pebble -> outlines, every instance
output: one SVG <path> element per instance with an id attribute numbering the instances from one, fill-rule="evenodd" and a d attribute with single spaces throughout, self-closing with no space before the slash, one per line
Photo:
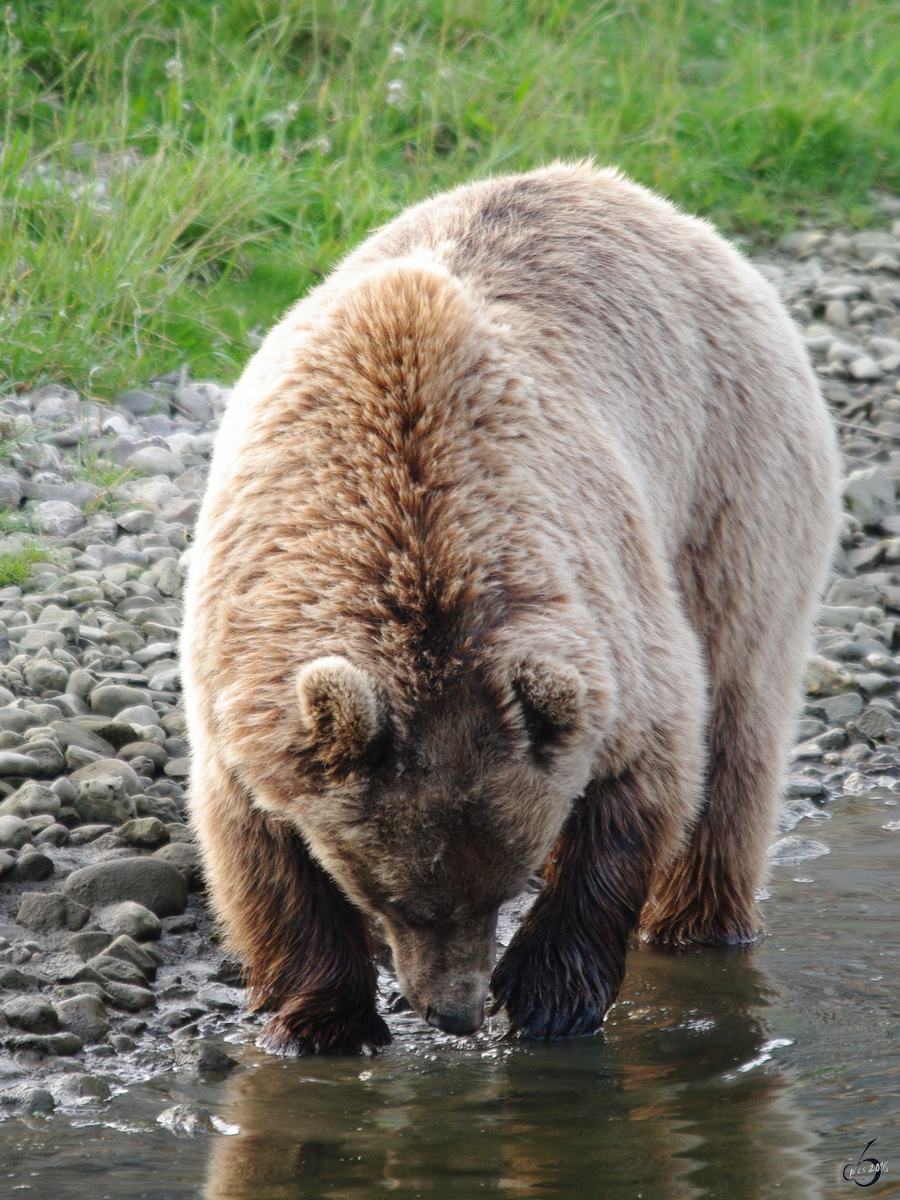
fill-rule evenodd
<path id="1" fill-rule="evenodd" d="M 104 1041 L 111 1029 L 111 1024 L 108 1018 L 106 1007 L 99 998 L 88 994 L 83 994 L 58 1001 L 55 1005 L 59 1023 L 65 1030 L 75 1034 L 86 1044 L 91 1044 Z"/>
<path id="2" fill-rule="evenodd" d="M 40 996 L 18 996 L 4 1003 L 1 1011 L 11 1025 L 26 1032 L 40 1034 L 53 1033 L 59 1028 L 59 1018 L 54 1007 Z"/>
<path id="3" fill-rule="evenodd" d="M 40 882 L 50 877 L 54 872 L 54 866 L 53 859 L 47 855 L 27 847 L 20 855 L 10 874 L 10 878 L 14 883 L 33 882 Z"/>
<path id="4" fill-rule="evenodd" d="M 113 935 L 127 934 L 138 942 L 160 939 L 162 926 L 158 916 L 142 905 L 131 901 L 123 901 L 101 908 L 96 915 L 96 920 L 102 929 Z"/>
<path id="5" fill-rule="evenodd" d="M 13 815 L 0 816 L 0 844 L 3 848 L 18 849 L 32 842 L 32 832 L 25 820 Z"/>
<path id="6" fill-rule="evenodd" d="M 154 858 L 160 859 L 175 866 L 184 877 L 191 892 L 202 890 L 203 886 L 202 866 L 199 847 L 192 842 L 176 841 L 164 846 L 154 852 Z"/>
<path id="7" fill-rule="evenodd" d="M 24 928 L 40 933 L 47 933 L 57 930 L 79 930 L 86 924 L 90 916 L 90 908 L 58 892 L 23 892 L 20 898 L 15 922 Z"/>
<path id="8" fill-rule="evenodd" d="M 67 1075 L 60 1086 L 61 1100 L 68 1104 L 89 1103 L 109 1099 L 112 1092 L 107 1081 L 101 1077 L 86 1073 Z"/>
<path id="9" fill-rule="evenodd" d="M 162 917 L 183 912 L 187 904 L 188 889 L 185 877 L 176 867 L 156 857 L 130 857 L 122 859 L 100 862 L 77 870 L 68 876 L 62 886 L 65 893 L 91 907 L 110 904 L 125 900 L 133 901 L 148 909 L 158 917 Z"/>
<path id="10" fill-rule="evenodd" d="M 87 824 L 109 823 L 113 826 L 117 826 L 136 818 L 136 803 L 126 791 L 124 781 L 119 776 L 94 774 L 94 777 L 82 777 L 79 781 L 75 804 L 80 819 Z M 105 762 L 107 760 L 98 760 L 86 767 L 78 769 L 75 774 L 80 775 L 82 770 L 88 770 Z"/>

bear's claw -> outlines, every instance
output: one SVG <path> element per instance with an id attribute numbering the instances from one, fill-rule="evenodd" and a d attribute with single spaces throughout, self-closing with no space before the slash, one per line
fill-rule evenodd
<path id="1" fill-rule="evenodd" d="M 312 1022 L 307 1013 L 277 1013 L 269 1019 L 257 1041 L 258 1046 L 269 1053 L 285 1056 L 298 1056 L 373 1053 L 392 1041 L 388 1027 L 381 1017 L 374 1013 L 366 1020 L 322 1022 Z"/>

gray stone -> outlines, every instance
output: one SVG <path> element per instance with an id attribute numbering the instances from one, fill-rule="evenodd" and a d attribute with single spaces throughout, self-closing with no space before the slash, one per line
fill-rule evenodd
<path id="1" fill-rule="evenodd" d="M 65 825 L 54 822 L 35 835 L 34 844 L 39 845 L 48 844 L 46 845 L 62 846 L 67 844 L 69 840 L 69 830 Z"/>
<path id="2" fill-rule="evenodd" d="M 45 933 L 61 929 L 78 930 L 85 925 L 90 915 L 90 908 L 58 892 L 24 892 L 20 899 L 16 919 L 18 925 L 36 932 Z"/>
<path id="3" fill-rule="evenodd" d="M 208 424 L 213 418 L 214 414 L 212 406 L 199 392 L 188 386 L 175 388 L 172 403 L 174 408 L 202 424 Z"/>
<path id="4" fill-rule="evenodd" d="M 93 688 L 90 693 L 89 700 L 91 708 L 96 712 L 114 717 L 124 709 L 144 703 L 146 694 L 143 690 L 122 684 L 101 683 Z"/>
<path id="5" fill-rule="evenodd" d="M 141 946 L 127 934 L 122 934 L 106 947 L 102 954 L 106 957 L 117 958 L 139 969 L 145 978 L 152 981 L 156 978 L 160 957 L 157 951 L 151 951 Z"/>
<path id="6" fill-rule="evenodd" d="M 39 882 L 50 877 L 54 871 L 54 863 L 50 857 L 40 852 L 28 848 L 22 852 L 9 876 L 13 882 Z"/>
<path id="7" fill-rule="evenodd" d="M 63 691 L 68 681 L 69 671 L 61 664 L 49 659 L 34 659 L 25 666 L 25 680 L 38 693 L 46 690 Z"/>
<path id="8" fill-rule="evenodd" d="M 844 748 L 848 743 L 848 738 L 847 733 L 844 728 L 840 727 L 827 730 L 815 738 L 815 744 L 823 751 L 835 750 Z"/>
<path id="9" fill-rule="evenodd" d="M 34 836 L 54 823 L 54 818 L 48 814 L 44 814 L 27 818 L 25 822 Z"/>
<path id="10" fill-rule="evenodd" d="M 147 988 L 119 982 L 114 980 L 106 979 L 103 984 L 104 988 L 113 1006 L 129 1012 L 141 1012 L 156 1007 L 156 999 L 152 991 Z"/>
<path id="11" fill-rule="evenodd" d="M 811 799 L 827 795 L 827 789 L 820 779 L 792 779 L 787 784 L 785 790 L 786 797 L 790 799 Z"/>
<path id="12" fill-rule="evenodd" d="M 61 777 L 53 782 L 50 786 L 50 790 L 57 796 L 62 804 L 69 804 L 73 803 L 77 795 L 77 791 L 69 778 Z"/>
<path id="13" fill-rule="evenodd" d="M 74 871 L 63 883 L 63 891 L 82 903 L 95 907 L 130 900 L 142 905 L 159 917 L 182 913 L 187 905 L 188 890 L 184 875 L 172 864 L 152 856 L 120 859 L 102 862 Z"/>
<path id="14" fill-rule="evenodd" d="M 165 775 L 172 779 L 181 780 L 187 780 L 190 775 L 190 759 L 186 757 L 181 757 L 170 760 L 165 766 L 164 771 Z"/>
<path id="15" fill-rule="evenodd" d="M 116 826 L 134 818 L 136 811 L 133 799 L 127 794 L 123 780 L 110 774 L 88 779 L 83 779 L 79 782 L 75 807 L 84 823 L 107 823 Z"/>
<path id="16" fill-rule="evenodd" d="M 95 677 L 86 670 L 80 668 L 71 672 L 66 687 L 66 693 L 83 699 L 87 697 L 97 684 Z"/>
<path id="17" fill-rule="evenodd" d="M 56 783 L 49 786 L 29 780 L 20 787 L 0 805 L 0 814 L 10 813 L 23 819 L 27 819 L 35 815 L 48 814 L 54 817 L 58 817 L 61 807 L 60 796 L 56 789 Z"/>
<path id="18" fill-rule="evenodd" d="M 144 973 L 132 963 L 116 957 L 109 957 L 104 953 L 89 960 L 85 965 L 95 971 L 105 980 L 141 987 L 145 986 L 147 981 Z"/>
<path id="19" fill-rule="evenodd" d="M 155 672 L 149 686 L 151 691 L 156 692 L 167 691 L 176 692 L 181 690 L 181 670 L 179 665 Z"/>
<path id="20" fill-rule="evenodd" d="M 71 845 L 84 845 L 95 841 L 106 833 L 111 832 L 112 826 L 107 823 L 85 825 L 77 825 L 70 830 Z"/>
<path id="21" fill-rule="evenodd" d="M 218 1132 L 208 1109 L 192 1103 L 184 1103 L 165 1109 L 157 1118 L 157 1122 L 177 1137 L 190 1138 L 199 1137 Z"/>
<path id="22" fill-rule="evenodd" d="M 41 765 L 37 760 L 14 751 L 0 750 L 0 777 L 36 777 L 42 773 Z"/>
<path id="23" fill-rule="evenodd" d="M 201 857 L 199 848 L 196 844 L 188 842 L 173 842 L 154 852 L 153 857 L 170 863 L 180 871 L 187 881 L 189 890 L 193 892 L 202 890 L 204 886 Z"/>
<path id="24" fill-rule="evenodd" d="M 37 504 L 32 513 L 32 524 L 43 534 L 49 536 L 68 536 L 78 531 L 85 523 L 85 518 L 80 508 L 66 500 L 47 500 Z"/>
<path id="25" fill-rule="evenodd" d="M 133 735 L 133 739 L 119 749 L 117 757 L 126 760 L 139 757 L 149 758 L 154 765 L 154 769 L 161 768 L 169 758 L 164 732 L 158 725 L 142 726 L 138 735 Z"/>
<path id="26" fill-rule="evenodd" d="M 242 1001 L 242 990 L 233 987 L 211 984 L 197 991 L 197 999 L 207 1007 L 226 1012 L 234 1011 L 241 1007 Z"/>
<path id="27" fill-rule="evenodd" d="M 153 816 L 168 824 L 181 821 L 181 813 L 175 800 L 167 796 L 144 795 L 135 797 L 136 806 L 139 816 Z"/>
<path id="28" fill-rule="evenodd" d="M 827 593 L 824 603 L 829 606 L 856 606 L 863 609 L 873 606 L 880 606 L 883 602 L 883 597 L 877 588 L 861 579 L 838 579 L 832 584 Z"/>
<path id="29" fill-rule="evenodd" d="M 875 708 L 870 708 L 852 721 L 848 723 L 848 731 L 861 733 L 865 738 L 873 741 L 882 740 L 891 732 L 897 728 L 896 719 L 886 712 Z"/>
<path id="30" fill-rule="evenodd" d="M 147 509 L 132 509 L 116 518 L 118 525 L 127 532 L 133 534 L 142 534 L 152 529 L 156 518 L 155 513 Z"/>
<path id="31" fill-rule="evenodd" d="M 109 758 L 97 761 L 76 771 L 71 777 L 76 790 L 80 789 L 80 785 L 87 780 L 108 779 L 117 779 L 121 781 L 128 796 L 133 796 L 143 792 L 143 787 L 136 773 L 124 762 L 116 758 Z M 134 812 L 129 815 L 134 817 Z"/>
<path id="32" fill-rule="evenodd" d="M 113 936 L 109 933 L 92 929 L 87 931 L 76 933 L 68 939 L 67 945 L 69 949 L 80 958 L 86 961 L 101 953 L 113 940 Z"/>
<path id="33" fill-rule="evenodd" d="M 852 472 L 843 482 L 843 494 L 845 503 L 850 512 L 858 519 L 863 527 L 875 529 L 883 519 L 896 513 L 896 496 L 893 482 L 878 466 Z"/>
<path id="34" fill-rule="evenodd" d="M 3 877 L 11 871 L 15 865 L 15 858 L 6 852 L 0 851 L 0 877 Z"/>
<path id="35" fill-rule="evenodd" d="M 852 378 L 863 381 L 870 381 L 880 379 L 882 375 L 882 371 L 879 365 L 870 356 L 864 355 L 856 358 L 848 364 L 848 371 Z"/>
<path id="36" fill-rule="evenodd" d="M 855 681 L 858 688 L 866 696 L 889 694 L 893 691 L 893 684 L 890 678 L 878 672 L 867 672 L 856 676 Z"/>
<path id="37" fill-rule="evenodd" d="M 24 1034 L 8 1038 L 6 1044 L 11 1051 L 31 1051 L 46 1055 L 72 1056 L 80 1053 L 84 1047 L 82 1040 L 75 1033 L 65 1032 L 51 1034 Z"/>
<path id="38" fill-rule="evenodd" d="M 0 847 L 15 849 L 19 849 L 32 841 L 32 831 L 23 819 L 12 815 L 0 816 Z"/>
<path id="39" fill-rule="evenodd" d="M 116 714 L 116 722 L 141 727 L 151 726 L 160 727 L 160 719 L 154 708 L 147 704 L 141 704 L 123 709 Z"/>
<path id="40" fill-rule="evenodd" d="M 104 929 L 115 935 L 126 934 L 136 941 L 155 940 L 161 936 L 162 927 L 158 917 L 146 907 L 131 901 L 124 901 L 102 908 L 96 915 L 97 923 Z"/>
<path id="41" fill-rule="evenodd" d="M 98 1076 L 87 1074 L 70 1074 L 65 1077 L 60 1086 L 61 1099 L 63 1103 L 81 1103 L 100 1100 L 106 1100 L 110 1098 L 111 1090 L 106 1080 Z"/>
<path id="42" fill-rule="evenodd" d="M 134 469 L 142 471 L 151 476 L 166 476 L 173 478 L 184 473 L 185 466 L 181 458 L 164 446 L 148 445 L 138 449 L 126 459 L 126 464 Z"/>
<path id="43" fill-rule="evenodd" d="M 86 1045 L 103 1041 L 111 1029 L 104 1004 L 95 996 L 84 994 L 56 1002 L 56 1010 L 60 1022 L 64 1029 L 77 1035 Z"/>
<path id="44" fill-rule="evenodd" d="M 49 738 L 41 739 L 36 738 L 25 744 L 26 756 L 33 759 L 39 766 L 39 778 L 55 778 L 66 770 L 66 760 L 57 743 Z"/>
<path id="45" fill-rule="evenodd" d="M 810 718 L 806 718 L 798 721 L 795 729 L 795 737 L 797 741 L 805 741 L 810 740 L 825 732 L 827 728 L 825 722 Z"/>
<path id="46" fill-rule="evenodd" d="M 846 691 L 841 696 L 824 696 L 817 702 L 819 707 L 824 709 L 824 713 L 829 721 L 844 721 L 863 712 L 863 698 L 857 691 Z"/>
<path id="47" fill-rule="evenodd" d="M 237 1062 L 220 1047 L 213 1042 L 205 1039 L 200 1039 L 186 1044 L 181 1043 L 176 1046 L 176 1062 L 179 1068 L 199 1071 L 227 1071 L 237 1066 Z"/>
<path id="48" fill-rule="evenodd" d="M 70 746 L 66 752 L 66 766 L 71 770 L 79 770 L 83 767 L 89 767 L 92 762 L 96 762 L 100 756 L 91 750 L 83 750 L 78 746 Z"/>
<path id="49" fill-rule="evenodd" d="M 170 838 L 165 825 L 158 819 L 154 817 L 140 817 L 125 823 L 118 829 L 118 835 L 130 845 L 147 848 L 154 848 L 169 842 Z"/>
<path id="50" fill-rule="evenodd" d="M 12 1025 L 27 1032 L 42 1034 L 55 1032 L 59 1026 L 58 1014 L 49 1003 L 39 996 L 18 996 L 5 1002 L 2 1007 L 3 1014 Z"/>
<path id="51" fill-rule="evenodd" d="M 898 251 L 897 239 L 888 231 L 871 229 L 850 236 L 854 249 L 860 257 L 865 258 L 878 253 L 890 253 Z"/>
<path id="52" fill-rule="evenodd" d="M 31 712 L 15 707 L 0 707 L 0 730 L 8 730 L 22 735 L 27 729 L 42 725 L 42 721 Z"/>
<path id="53" fill-rule="evenodd" d="M 51 651 L 55 649 L 63 649 L 66 644 L 66 638 L 62 633 L 49 629 L 31 626 L 25 632 L 19 642 L 20 651 L 38 651 L 45 648 Z"/>
<path id="54" fill-rule="evenodd" d="M 873 624 L 883 619 L 884 615 L 883 610 L 875 608 L 862 608 L 850 605 L 836 606 L 822 605 L 819 610 L 818 623 L 823 626 L 835 629 L 842 629 L 852 632 L 858 624 L 867 622 Z"/>
<path id="55" fill-rule="evenodd" d="M 164 399 L 155 393 L 139 389 L 132 389 L 115 396 L 113 403 L 118 406 L 125 409 L 134 416 L 143 416 L 153 413 L 166 411 L 168 406 Z"/>
<path id="56" fill-rule="evenodd" d="M 27 1092 L 24 1099 L 24 1109 L 27 1114 L 46 1114 L 52 1112 L 55 1107 L 55 1101 L 51 1092 L 43 1088 L 34 1088 Z"/>
<path id="57" fill-rule="evenodd" d="M 11 473 L 3 472 L 0 476 L 0 505 L 6 508 L 17 509 L 21 501 L 22 495 L 22 482 L 19 476 Z"/>
<path id="58" fill-rule="evenodd" d="M 19 992 L 36 990 L 39 984 L 37 977 L 19 970 L 17 968 L 0 964 L 0 990 L 13 991 Z"/>

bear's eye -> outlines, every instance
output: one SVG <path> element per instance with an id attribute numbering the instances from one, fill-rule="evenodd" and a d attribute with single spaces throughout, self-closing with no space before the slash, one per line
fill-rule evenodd
<path id="1" fill-rule="evenodd" d="M 387 915 L 391 916 L 411 928 L 426 928 L 434 925 L 437 921 L 436 914 L 429 909 L 400 902 L 390 902 L 386 905 Z"/>

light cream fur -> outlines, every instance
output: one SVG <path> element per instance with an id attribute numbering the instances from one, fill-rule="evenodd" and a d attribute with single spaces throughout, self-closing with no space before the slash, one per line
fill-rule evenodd
<path id="1" fill-rule="evenodd" d="M 742 940 L 757 929 L 752 894 L 763 878 L 815 604 L 826 573 L 836 523 L 838 467 L 833 431 L 798 336 L 769 284 L 715 230 L 613 172 L 577 164 L 483 182 L 420 204 L 372 236 L 273 330 L 244 373 L 223 421 L 197 532 L 182 642 L 193 766 L 190 806 L 204 853 L 210 895 L 236 950 L 248 958 L 278 954 L 279 923 L 260 924 L 249 902 L 251 865 L 236 866 L 244 826 L 288 822 L 351 901 L 381 920 L 412 1002 L 469 1012 L 488 987 L 495 907 L 542 864 L 588 783 L 634 776 L 651 826 L 644 932 L 661 940 Z M 532 742 L 546 733 L 550 749 L 541 760 Z"/>

